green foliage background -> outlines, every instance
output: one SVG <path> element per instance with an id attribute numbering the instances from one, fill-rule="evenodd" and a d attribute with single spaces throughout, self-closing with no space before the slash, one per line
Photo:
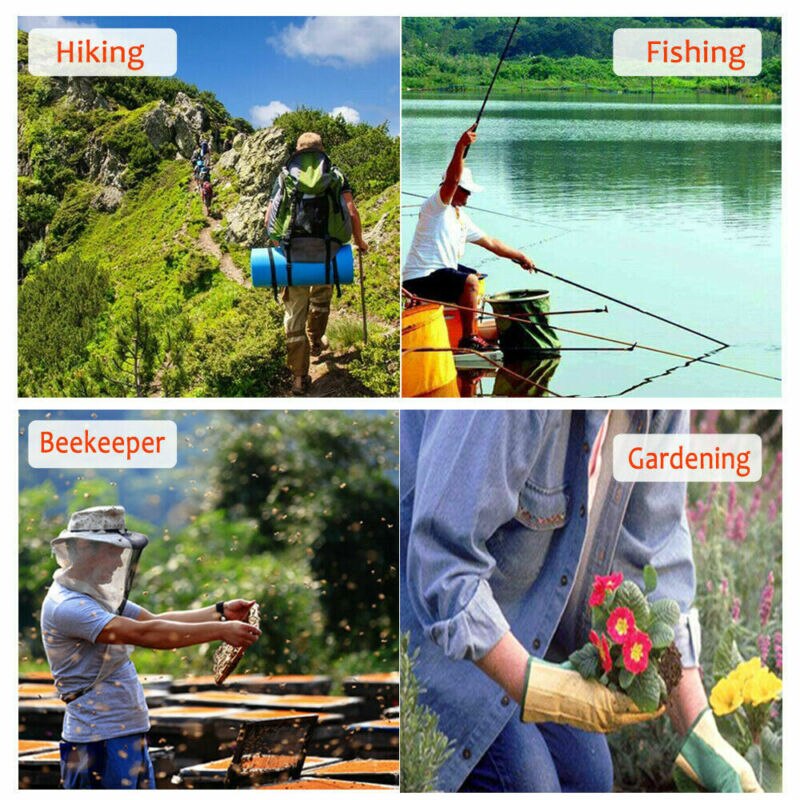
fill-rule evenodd
<path id="1" fill-rule="evenodd" d="M 658 92 L 705 92 L 748 95 L 769 100 L 781 92 L 781 18 L 747 17 L 661 18 L 625 17 L 523 17 L 493 91 L 499 92 L 522 93 L 538 90 L 594 90 L 624 92 L 651 92 L 650 78 L 615 76 L 612 66 L 612 39 L 614 30 L 621 27 L 688 27 L 754 27 L 762 30 L 763 73 L 755 78 L 656 78 L 652 87 Z M 403 19 L 403 90 L 477 91 L 488 86 L 513 24 L 510 18 L 484 17 L 412 17 Z"/>

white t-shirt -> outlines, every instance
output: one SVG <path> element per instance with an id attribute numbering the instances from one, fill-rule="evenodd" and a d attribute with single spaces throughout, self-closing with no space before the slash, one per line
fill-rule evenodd
<path id="1" fill-rule="evenodd" d="M 466 242 L 475 242 L 484 237 L 484 232 L 474 224 L 462 207 L 458 209 L 443 202 L 438 190 L 421 205 L 417 224 L 410 250 L 405 262 L 403 273 L 403 281 L 423 277 L 439 269 L 456 269 L 464 254 Z"/>

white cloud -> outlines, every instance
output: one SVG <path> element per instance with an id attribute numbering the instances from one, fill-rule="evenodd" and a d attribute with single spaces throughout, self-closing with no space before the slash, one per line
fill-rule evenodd
<path id="1" fill-rule="evenodd" d="M 310 17 L 300 26 L 290 24 L 276 36 L 268 40 L 277 49 L 290 58 L 303 58 L 313 63 L 338 67 L 349 66 L 362 66 L 381 57 L 400 53 L 399 17 L 355 17 Z"/>
<path id="2" fill-rule="evenodd" d="M 339 106 L 334 108 L 329 112 L 329 116 L 334 117 L 341 116 L 348 123 L 355 124 L 360 121 L 360 113 L 355 109 L 348 106 Z"/>
<path id="3" fill-rule="evenodd" d="M 265 105 L 256 105 L 251 107 L 249 113 L 251 122 L 256 128 L 270 127 L 277 117 L 292 110 L 286 105 L 278 100 L 273 100 Z"/>
<path id="4" fill-rule="evenodd" d="M 81 21 L 74 19 L 67 19 L 61 16 L 20 16 L 18 19 L 18 28 L 25 31 L 29 31 L 34 28 L 96 28 L 97 24 L 91 20 L 85 21 Z"/>

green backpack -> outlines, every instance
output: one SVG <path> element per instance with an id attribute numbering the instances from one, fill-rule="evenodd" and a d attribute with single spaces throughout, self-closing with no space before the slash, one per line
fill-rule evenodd
<path id="1" fill-rule="evenodd" d="M 341 295 L 334 256 L 340 247 L 350 240 L 352 232 L 350 215 L 342 197 L 345 182 L 342 174 L 331 162 L 325 153 L 318 151 L 302 151 L 291 156 L 282 169 L 275 186 L 267 227 L 267 237 L 280 243 L 287 261 L 287 272 L 291 286 L 291 267 L 293 263 L 326 263 L 326 277 L 333 268 L 333 282 Z"/>

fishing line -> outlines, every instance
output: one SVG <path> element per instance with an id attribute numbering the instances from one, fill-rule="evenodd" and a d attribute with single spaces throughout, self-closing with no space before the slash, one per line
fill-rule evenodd
<path id="1" fill-rule="evenodd" d="M 474 206 L 470 204 L 466 209 L 470 211 L 476 211 L 517 221 L 522 222 L 550 227 L 567 233 L 571 233 L 575 230 L 551 223 L 501 212 L 485 208 Z M 428 196 L 404 190 L 402 190 L 401 194 L 427 200 Z M 419 204 L 415 206 L 407 205 L 403 208 L 419 208 Z"/>

